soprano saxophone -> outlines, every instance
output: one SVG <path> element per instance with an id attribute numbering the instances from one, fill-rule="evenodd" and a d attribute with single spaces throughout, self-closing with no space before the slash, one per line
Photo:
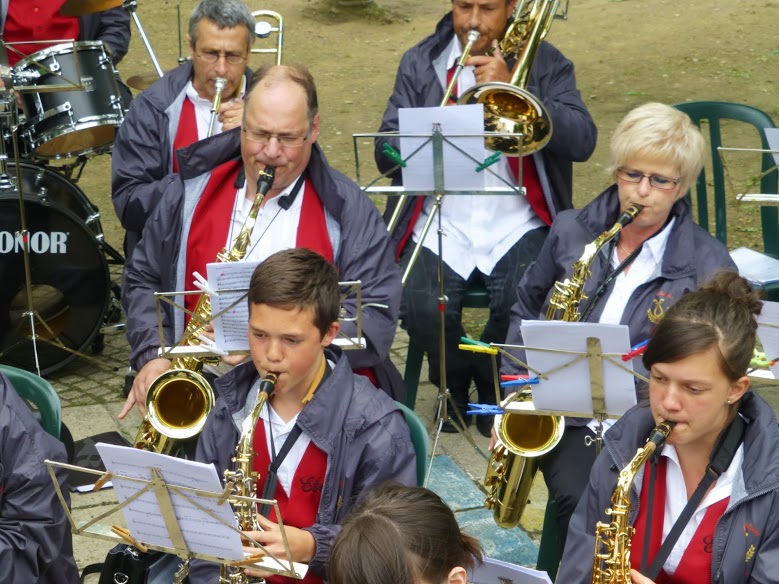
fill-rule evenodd
<path id="1" fill-rule="evenodd" d="M 631 541 L 635 530 L 628 522 L 631 506 L 629 498 L 630 492 L 637 473 L 653 453 L 665 443 L 676 422 L 664 421 L 655 427 L 650 434 L 645 445 L 639 449 L 631 461 L 620 473 L 616 488 L 611 497 L 611 507 L 604 512 L 612 518 L 610 523 L 598 522 L 596 526 L 596 537 L 592 576 L 592 584 L 627 584 L 631 583 L 630 568 L 630 559 Z"/>
<path id="2" fill-rule="evenodd" d="M 274 389 L 278 378 L 277 374 L 268 372 L 262 379 L 257 400 L 249 416 L 243 421 L 241 435 L 235 450 L 235 455 L 232 459 L 233 469 L 225 469 L 224 474 L 225 484 L 233 484 L 232 493 L 230 497 L 235 516 L 241 531 L 258 531 L 256 504 L 249 499 L 256 497 L 256 490 L 258 479 L 258 474 L 254 469 L 254 448 L 253 443 L 254 431 L 264 406 Z M 243 567 L 234 567 L 221 564 L 219 584 L 247 584 L 249 580 Z"/>

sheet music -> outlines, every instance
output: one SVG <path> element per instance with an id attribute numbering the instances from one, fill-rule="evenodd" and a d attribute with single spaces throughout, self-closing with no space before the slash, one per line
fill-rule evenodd
<path id="1" fill-rule="evenodd" d="M 484 564 L 478 566 L 468 574 L 467 582 L 474 584 L 499 584 L 503 582 L 518 584 L 552 584 L 547 572 L 521 566 L 492 558 L 485 558 Z"/>
<path id="2" fill-rule="evenodd" d="M 751 282 L 762 285 L 773 283 L 779 281 L 779 260 L 772 257 L 748 248 L 740 247 L 730 252 L 731 257 L 736 265 L 738 269 L 739 274 Z"/>
<path id="3" fill-rule="evenodd" d="M 607 413 L 619 416 L 636 404 L 635 382 L 631 360 L 623 363 L 619 356 L 630 351 L 629 330 L 627 326 L 583 322 L 533 321 L 525 320 L 521 326 L 522 336 L 526 347 L 573 351 L 587 353 L 587 337 L 598 337 L 601 341 L 601 353 L 606 354 L 616 354 L 615 360 L 628 369 L 627 371 L 603 359 L 603 376 Z M 590 386 L 589 361 L 585 358 L 572 365 L 550 374 L 548 380 L 541 379 L 538 385 L 532 386 L 533 403 L 536 409 L 560 411 L 589 412 L 593 410 Z M 531 349 L 526 350 L 527 364 L 544 374 L 576 359 L 579 355 Z"/>
<path id="4" fill-rule="evenodd" d="M 433 124 L 440 124 L 443 136 L 474 158 L 476 162 L 457 150 L 445 140 L 443 144 L 444 186 L 446 190 L 461 190 L 466 191 L 485 190 L 485 172 L 476 172 L 476 167 L 486 158 L 483 135 L 484 131 L 483 103 L 453 107 L 406 108 L 398 109 L 400 140 L 400 152 L 407 164 L 402 170 L 403 185 L 405 189 L 430 191 L 435 189 L 433 151 L 432 142 L 429 136 L 432 132 Z M 424 137 L 403 136 L 403 134 L 425 134 Z M 411 154 L 423 144 L 425 144 L 419 152 Z M 454 136 L 462 134 L 470 134 L 473 136 Z"/>
<path id="5" fill-rule="evenodd" d="M 765 128 L 764 130 L 767 142 L 770 150 L 778 151 L 772 154 L 775 164 L 779 166 L 779 128 Z"/>
<path id="6" fill-rule="evenodd" d="M 248 349 L 248 332 L 249 312 L 246 297 L 252 274 L 260 262 L 215 262 L 207 264 L 207 275 L 209 286 L 219 292 L 219 296 L 211 296 L 212 315 L 218 315 L 231 304 L 235 304 L 221 316 L 214 319 L 214 332 L 216 346 L 225 351 Z M 240 290 L 235 292 L 225 292 L 225 290 Z"/>
<path id="7" fill-rule="evenodd" d="M 779 358 L 779 303 L 766 301 L 763 305 L 761 312 L 758 318 L 758 324 L 757 335 L 762 345 L 767 359 L 772 360 Z M 769 367 L 775 379 L 779 379 L 779 363 Z"/>
<path id="8" fill-rule="evenodd" d="M 213 465 L 186 460 L 129 447 L 98 443 L 96 447 L 108 472 L 114 473 L 113 483 L 119 502 L 124 501 L 145 487 L 145 483 L 124 480 L 115 475 L 120 475 L 147 480 L 152 478 L 151 468 L 159 468 L 164 481 L 169 485 L 184 486 L 220 494 L 222 485 Z M 169 490 L 176 517 L 188 549 L 192 552 L 233 560 L 244 559 L 239 533 L 227 526 L 239 527 L 229 503 L 219 505 L 216 498 L 200 496 L 187 492 L 187 496 L 222 519 L 226 524 L 221 523 L 174 492 Z M 155 493 L 150 489 L 123 509 L 127 525 L 133 537 L 144 543 L 169 547 L 173 547 Z"/>

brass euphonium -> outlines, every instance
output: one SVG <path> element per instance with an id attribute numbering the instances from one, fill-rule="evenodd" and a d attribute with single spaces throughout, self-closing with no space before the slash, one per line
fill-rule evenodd
<path id="1" fill-rule="evenodd" d="M 616 487 L 611 498 L 611 507 L 604 512 L 612 518 L 610 523 L 598 522 L 596 526 L 596 537 L 591 584 L 628 584 L 632 581 L 630 573 L 630 560 L 631 542 L 635 528 L 628 523 L 631 506 L 629 497 L 632 485 L 638 472 L 653 453 L 664 444 L 677 422 L 664 421 L 655 427 L 650 434 L 645 445 L 637 451 L 636 455 L 620 473 Z"/>
<path id="2" fill-rule="evenodd" d="M 258 474 L 254 469 L 254 431 L 260 417 L 263 407 L 274 390 L 278 378 L 277 374 L 269 372 L 263 378 L 260 384 L 258 398 L 249 416 L 243 421 L 241 435 L 235 450 L 235 455 L 232 459 L 233 465 L 233 470 L 225 469 L 224 474 L 225 485 L 232 485 L 231 502 L 239 527 L 240 531 L 256 531 L 260 529 L 257 520 L 257 511 L 256 504 L 248 499 L 256 497 L 256 490 L 258 479 Z M 247 584 L 249 580 L 245 573 L 245 568 L 221 564 L 219 584 Z"/>
<path id="3" fill-rule="evenodd" d="M 526 89 L 531 69 L 537 48 L 548 32 L 558 8 L 560 0 L 534 0 L 522 2 L 517 11 L 516 16 L 499 44 L 500 51 L 505 57 L 517 54 L 517 60 L 510 82 L 488 82 L 476 85 L 462 94 L 458 100 L 458 104 L 484 104 L 485 131 L 507 133 L 522 133 L 521 140 L 506 136 L 489 136 L 484 139 L 486 148 L 511 156 L 532 154 L 545 146 L 552 136 L 552 121 L 543 103 Z"/>
<path id="4" fill-rule="evenodd" d="M 148 389 L 145 405 L 147 412 L 141 424 L 135 443 L 136 448 L 167 454 L 171 453 L 178 442 L 194 437 L 202 431 L 208 414 L 215 402 L 212 387 L 200 373 L 206 358 L 193 356 L 173 358 L 170 369 L 155 379 Z M 243 259 L 248 249 L 253 228 L 266 193 L 271 188 L 275 175 L 275 167 L 266 167 L 259 175 L 256 196 L 245 222 L 231 249 L 224 248 L 217 256 L 218 262 L 235 262 Z M 180 344 L 193 346 L 200 345 L 200 338 L 211 318 L 211 306 L 209 294 L 203 293 L 195 306 Z"/>
<path id="5" fill-rule="evenodd" d="M 508 413 L 501 416 L 496 416 L 498 442 L 492 452 L 485 477 L 485 486 L 489 489 L 485 507 L 492 509 L 495 522 L 502 527 L 515 527 L 520 521 L 539 462 L 539 457 L 553 449 L 561 439 L 564 432 L 564 416 L 525 415 L 516 413 Z M 556 282 L 546 315 L 546 320 L 578 321 L 580 317 L 578 308 L 582 300 L 586 299 L 584 288 L 587 279 L 591 276 L 590 267 L 599 250 L 633 220 L 643 207 L 635 205 L 625 210 L 614 225 L 586 246 L 580 259 L 573 265 L 571 277 L 562 282 Z M 505 405 L 513 401 L 528 402 L 533 400 L 531 390 L 526 388 L 514 395 Z"/>

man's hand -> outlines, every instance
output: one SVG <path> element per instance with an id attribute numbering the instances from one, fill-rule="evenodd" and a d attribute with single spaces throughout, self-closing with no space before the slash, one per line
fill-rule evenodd
<path id="1" fill-rule="evenodd" d="M 146 395 L 151 384 L 155 379 L 167 371 L 171 368 L 171 360 L 163 358 L 157 358 L 146 363 L 136 375 L 132 388 L 122 409 L 118 416 L 119 419 L 124 419 L 131 410 L 134 405 L 137 404 L 141 415 L 145 416 L 146 411 L 145 406 Z"/>
<path id="2" fill-rule="evenodd" d="M 496 44 L 494 45 L 491 55 L 476 56 L 472 56 L 467 60 L 465 64 L 474 67 L 474 72 L 476 83 L 478 84 L 495 81 L 508 83 L 511 78 L 511 73 L 501 53 Z"/>
<path id="3" fill-rule="evenodd" d="M 222 124 L 222 131 L 224 132 L 240 126 L 242 122 L 244 103 L 241 99 L 234 98 L 225 103 L 221 104 L 219 111 L 218 118 Z"/>
<path id="4" fill-rule="evenodd" d="M 307 531 L 293 527 L 285 526 L 285 531 L 291 554 L 291 560 L 295 562 L 308 563 L 313 559 L 316 549 L 316 544 L 312 535 Z M 264 517 L 258 516 L 258 522 L 263 531 L 255 531 L 245 532 L 245 534 L 263 545 L 270 552 L 280 558 L 287 558 L 278 524 L 272 522 Z M 259 549 L 255 547 L 244 547 L 244 553 L 254 554 L 258 553 Z M 262 576 L 263 572 L 247 569 L 247 574 L 254 576 Z"/>

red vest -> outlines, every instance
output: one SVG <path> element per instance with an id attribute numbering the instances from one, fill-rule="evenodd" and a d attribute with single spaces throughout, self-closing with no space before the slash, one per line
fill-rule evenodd
<path id="1" fill-rule="evenodd" d="M 726 498 L 708 507 L 703 519 L 688 546 L 673 576 L 669 576 L 663 569 L 655 580 L 655 584 L 698 584 L 702 582 L 708 582 L 711 571 L 711 563 L 714 533 L 717 521 L 726 510 L 729 498 Z M 666 471 L 667 459 L 662 456 L 657 467 L 656 483 L 654 489 L 653 515 L 650 520 L 652 528 L 650 535 L 648 562 L 651 563 L 662 545 L 662 537 L 666 496 Z M 646 528 L 650 469 L 648 461 L 644 470 L 644 477 L 640 500 L 638 516 L 635 523 L 635 533 L 631 541 L 631 567 L 638 570 L 640 566 Z"/>
<path id="2" fill-rule="evenodd" d="M 185 290 L 195 290 L 193 272 L 197 272 L 206 277 L 206 265 L 215 261 L 218 253 L 224 248 L 232 219 L 236 191 L 235 182 L 242 167 L 242 160 L 235 160 L 224 163 L 212 170 L 210 178 L 195 208 L 188 238 L 186 252 Z M 333 251 L 326 224 L 323 204 L 310 180 L 306 180 L 297 234 L 296 245 L 317 252 L 331 263 L 333 262 Z M 198 294 L 185 296 L 185 307 L 193 311 L 198 299 Z"/>
<path id="3" fill-rule="evenodd" d="M 286 493 L 279 481 L 273 496 L 277 501 L 285 525 L 301 528 L 310 527 L 316 522 L 327 466 L 327 455 L 311 441 L 308 446 L 294 474 L 290 494 Z M 263 420 L 259 419 L 255 428 L 253 446 L 255 451 L 254 468 L 260 478 L 258 482 L 257 496 L 260 497 L 271 460 L 269 454 Z M 324 580 L 309 571 L 303 581 L 280 576 L 265 577 L 268 584 L 292 584 L 296 583 L 311 584 L 320 584 Z M 269 520 L 277 522 L 275 510 L 271 509 Z M 283 446 L 277 443 L 277 452 Z"/>

